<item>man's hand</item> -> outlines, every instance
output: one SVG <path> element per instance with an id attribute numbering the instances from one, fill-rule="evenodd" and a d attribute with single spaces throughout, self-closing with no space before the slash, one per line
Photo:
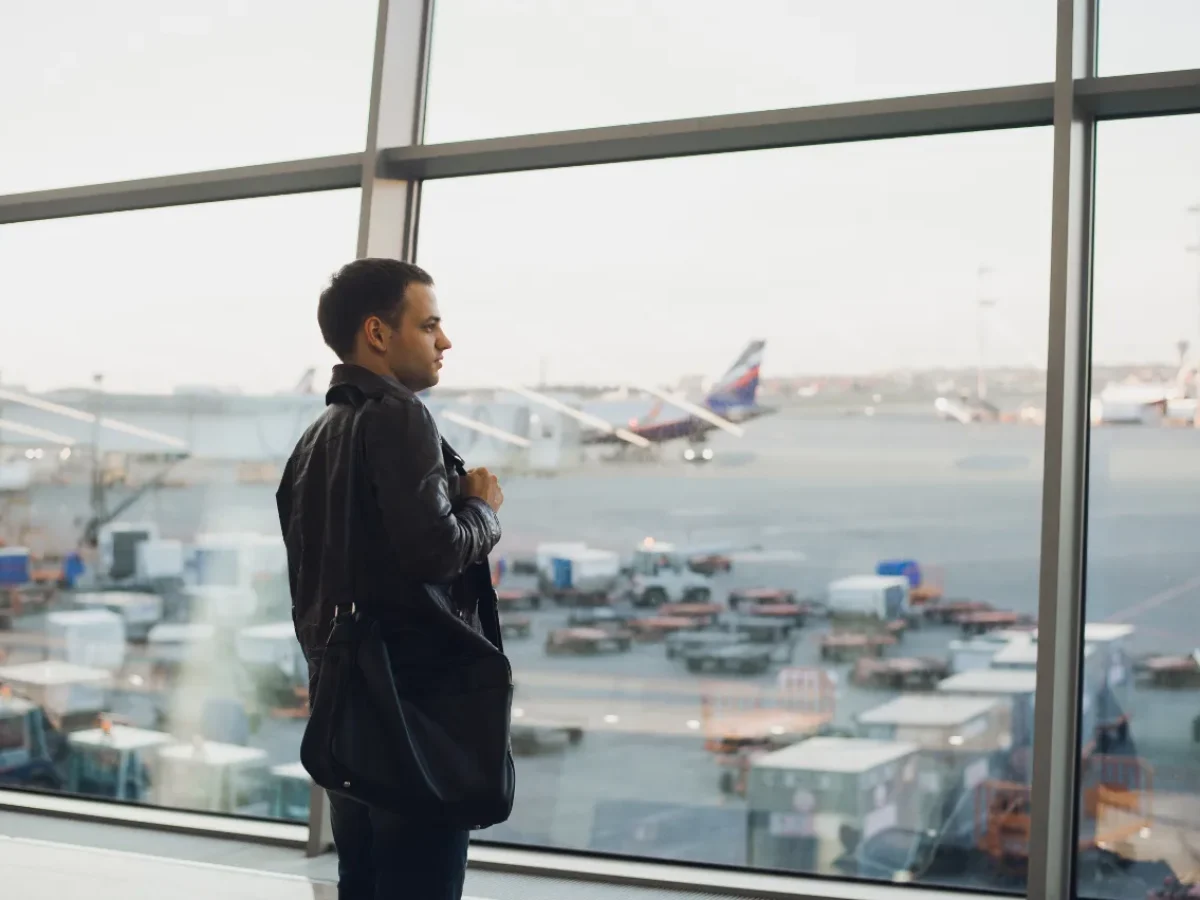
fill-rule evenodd
<path id="1" fill-rule="evenodd" d="M 486 503 L 494 512 L 498 512 L 504 502 L 504 495 L 499 485 L 497 477 L 483 467 L 469 470 L 466 474 L 462 491 L 464 497 L 475 497 Z"/>

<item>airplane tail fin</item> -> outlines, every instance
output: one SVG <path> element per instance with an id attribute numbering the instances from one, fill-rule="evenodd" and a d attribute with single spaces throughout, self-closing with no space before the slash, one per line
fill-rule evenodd
<path id="1" fill-rule="evenodd" d="M 706 406 L 715 412 L 735 408 L 755 406 L 760 377 L 760 371 L 765 344 L 765 340 L 755 340 L 750 342 L 730 368 L 705 399 Z"/>

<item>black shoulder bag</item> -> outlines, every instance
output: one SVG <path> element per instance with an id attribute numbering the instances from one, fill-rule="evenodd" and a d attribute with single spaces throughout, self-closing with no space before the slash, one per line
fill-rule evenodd
<path id="1" fill-rule="evenodd" d="M 473 829 L 500 823 L 509 817 L 514 802 L 515 774 L 510 748 L 510 718 L 513 693 L 511 667 L 501 651 L 436 602 L 425 606 L 435 612 L 410 637 L 427 642 L 429 628 L 436 631 L 436 646 L 451 649 L 425 662 L 391 652 L 397 645 L 393 631 L 381 625 L 359 585 L 355 532 L 361 526 L 360 429 L 361 407 L 354 413 L 345 510 L 345 555 L 349 596 L 338 607 L 320 668 L 310 715 L 301 744 L 301 762 L 319 787 L 415 820 Z M 417 602 L 425 598 L 396 597 L 396 603 Z"/>

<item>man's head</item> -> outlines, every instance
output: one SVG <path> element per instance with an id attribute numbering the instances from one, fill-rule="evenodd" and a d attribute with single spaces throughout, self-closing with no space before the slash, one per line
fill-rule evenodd
<path id="1" fill-rule="evenodd" d="M 416 265 L 389 259 L 369 258 L 350 263 L 337 272 L 321 295 L 318 308 L 318 321 L 324 341 L 344 362 L 359 365 L 381 375 L 394 377 L 411 390 L 420 392 L 438 383 L 443 353 L 452 346 L 443 330 L 432 277 Z"/>

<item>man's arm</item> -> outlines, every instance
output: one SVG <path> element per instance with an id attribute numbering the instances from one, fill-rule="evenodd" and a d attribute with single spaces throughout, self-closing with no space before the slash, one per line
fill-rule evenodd
<path id="1" fill-rule="evenodd" d="M 364 417 L 366 467 L 375 490 L 387 539 L 407 574 L 429 582 L 447 582 L 458 576 L 468 565 L 484 559 L 500 539 L 501 529 L 497 516 L 487 504 L 474 496 L 452 503 L 436 425 L 426 407 L 416 400 L 405 403 L 372 406 Z"/>
<path id="2" fill-rule="evenodd" d="M 293 457 L 291 457 L 285 466 L 276 495 L 277 510 L 281 528 L 281 533 L 286 543 L 288 535 L 292 513 L 292 497 L 294 470 Z M 296 590 L 295 578 L 296 568 L 289 556 L 289 580 L 290 594 L 294 599 Z"/>

